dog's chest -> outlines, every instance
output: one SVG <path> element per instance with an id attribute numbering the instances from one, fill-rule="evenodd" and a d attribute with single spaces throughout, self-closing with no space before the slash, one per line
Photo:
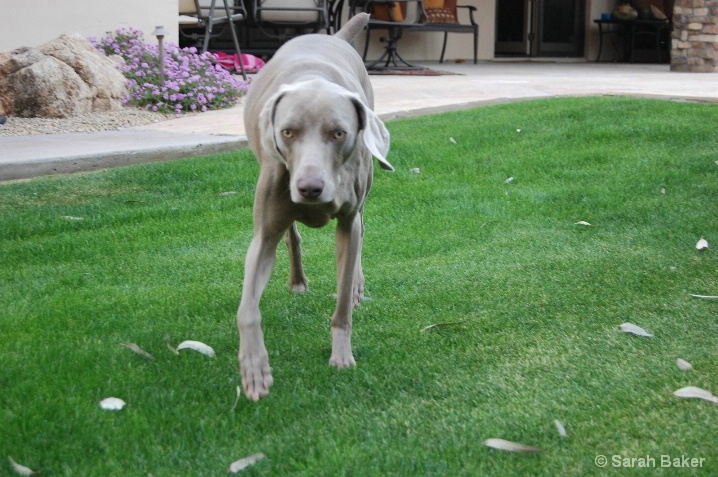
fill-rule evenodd
<path id="1" fill-rule="evenodd" d="M 309 227 L 314 228 L 319 228 L 324 226 L 328 224 L 334 217 L 330 214 L 313 212 L 300 215 L 297 220 L 301 223 Z"/>

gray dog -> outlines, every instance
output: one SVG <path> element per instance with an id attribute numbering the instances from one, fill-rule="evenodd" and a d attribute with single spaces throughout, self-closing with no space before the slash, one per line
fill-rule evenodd
<path id="1" fill-rule="evenodd" d="M 296 292 L 307 291 L 307 282 L 301 260 L 300 236 L 296 227 L 296 220 L 310 227 L 322 227 L 332 219 L 337 219 L 336 234 L 338 292 L 336 308 L 331 320 L 332 346 L 330 365 L 339 368 L 356 366 L 351 347 L 352 311 L 363 298 L 364 280 L 361 267 L 361 252 L 363 233 L 363 206 L 371 185 L 373 169 L 372 155 L 378 159 L 382 169 L 394 170 L 385 158 L 389 149 L 389 133 L 373 110 L 373 92 L 363 61 L 349 43 L 366 25 L 369 15 L 360 14 L 350 19 L 335 36 L 317 34 L 301 36 L 286 43 L 257 75 L 246 98 L 245 121 L 250 146 L 261 166 L 254 203 L 254 236 L 247 252 L 242 295 L 237 317 L 240 337 L 239 358 L 243 387 L 247 397 L 255 401 L 267 395 L 273 380 L 263 337 L 259 302 L 275 262 L 276 247 L 285 231 L 290 260 L 290 289 Z"/>

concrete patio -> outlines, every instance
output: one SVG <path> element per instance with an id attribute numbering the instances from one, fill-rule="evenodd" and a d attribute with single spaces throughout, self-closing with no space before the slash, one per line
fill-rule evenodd
<path id="1" fill-rule="evenodd" d="M 648 64 L 601 64 L 581 62 L 493 61 L 479 64 L 426 64 L 432 68 L 456 74 L 439 76 L 371 76 L 375 94 L 376 111 L 385 120 L 468 108 L 492 104 L 552 97 L 623 96 L 718 103 L 718 73 L 670 73 L 668 65 Z M 246 143 L 243 115 L 243 104 L 230 109 L 210 112 L 120 131 L 20 137 L 0 137 L 0 180 L 4 181 L 52 174 L 78 172 L 148 162 L 198 156 L 244 147 Z"/>

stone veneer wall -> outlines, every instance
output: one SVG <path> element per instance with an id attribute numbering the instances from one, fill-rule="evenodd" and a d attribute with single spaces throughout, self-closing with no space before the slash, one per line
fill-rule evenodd
<path id="1" fill-rule="evenodd" d="M 694 72 L 718 72 L 718 0 L 676 0 L 673 12 L 673 25 L 671 63 L 671 71 Z"/>

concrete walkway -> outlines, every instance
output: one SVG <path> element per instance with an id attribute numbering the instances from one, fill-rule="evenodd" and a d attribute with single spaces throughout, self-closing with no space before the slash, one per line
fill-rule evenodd
<path id="1" fill-rule="evenodd" d="M 440 76 L 371 76 L 375 94 L 376 111 L 384 120 L 521 100 L 552 97 L 612 95 L 718 103 L 718 73 L 670 73 L 668 65 L 638 64 L 615 64 L 495 61 L 477 65 L 459 64 L 433 64 L 427 66 L 457 74 Z M 107 132 L 0 138 L 0 181 L 27 178 L 42 175 L 83 171 L 147 162 L 199 156 L 243 147 L 246 143 L 243 115 L 243 104 L 234 108 L 166 121 L 136 128 Z"/>

